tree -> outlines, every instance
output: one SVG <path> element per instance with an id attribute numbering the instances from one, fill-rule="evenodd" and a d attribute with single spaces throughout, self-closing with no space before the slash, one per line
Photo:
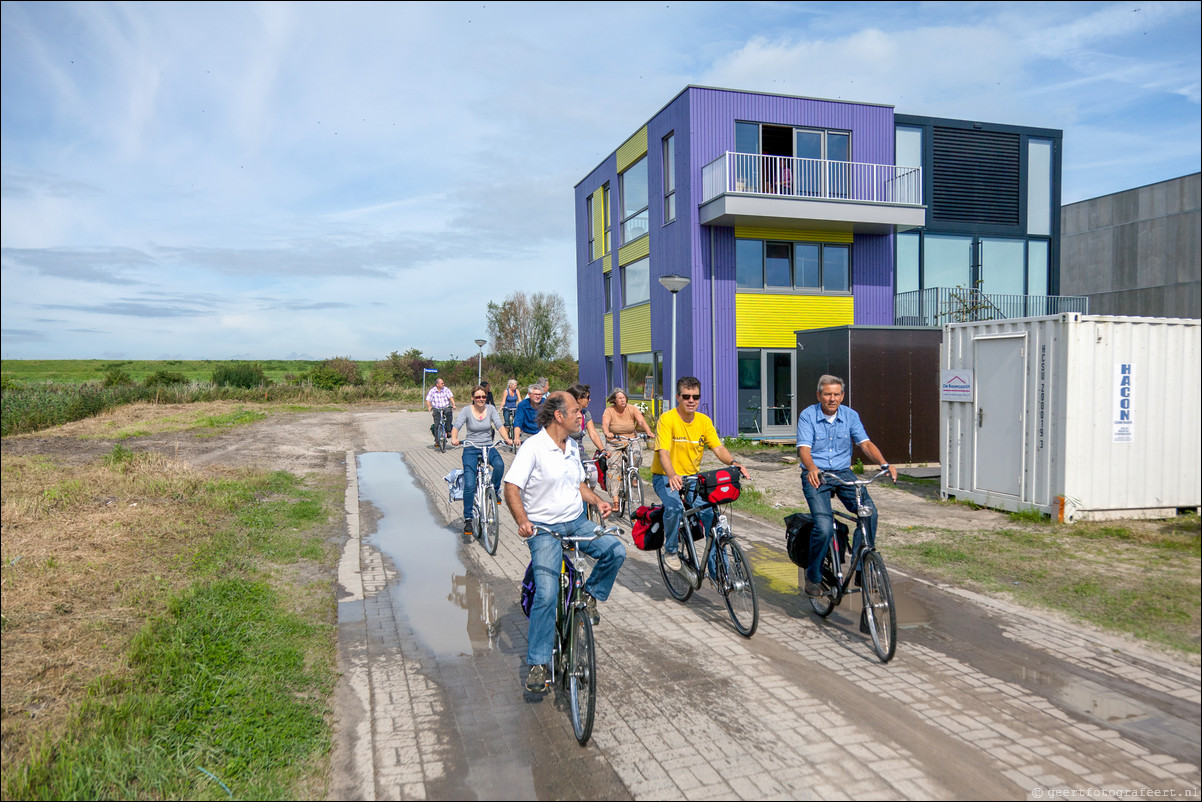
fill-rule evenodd
<path id="1" fill-rule="evenodd" d="M 533 293 L 529 297 L 521 291 L 511 294 L 501 305 L 489 301 L 487 313 L 488 330 L 494 352 L 502 354 L 514 354 L 528 359 L 547 360 L 571 356 L 572 327 L 568 320 L 564 298 L 555 293 Z"/>

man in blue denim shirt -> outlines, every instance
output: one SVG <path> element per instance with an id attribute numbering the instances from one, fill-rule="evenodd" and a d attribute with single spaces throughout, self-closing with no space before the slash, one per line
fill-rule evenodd
<path id="1" fill-rule="evenodd" d="M 843 379 L 824 374 L 818 381 L 818 403 L 805 409 L 799 417 L 796 433 L 796 441 L 800 458 L 806 470 L 802 475 L 804 493 L 814 521 L 814 528 L 810 543 L 810 558 L 806 573 L 805 589 L 808 596 L 821 596 L 821 562 L 835 531 L 830 495 L 835 494 L 850 512 L 856 513 L 854 488 L 824 482 L 820 475 L 822 471 L 832 472 L 849 481 L 856 479 L 850 468 L 853 446 L 858 444 L 867 457 L 889 471 L 891 478 L 896 481 L 898 471 L 887 463 L 879 450 L 869 439 L 858 414 L 848 407 L 841 406 L 845 393 Z M 862 500 L 873 512 L 866 526 L 869 545 L 874 545 L 877 513 L 865 489 Z"/>

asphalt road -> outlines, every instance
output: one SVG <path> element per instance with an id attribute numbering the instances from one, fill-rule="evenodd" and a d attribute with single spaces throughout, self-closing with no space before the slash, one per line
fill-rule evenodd
<path id="1" fill-rule="evenodd" d="M 1196 667 L 1022 608 L 892 572 L 899 613 L 899 645 L 893 662 L 881 665 L 858 626 L 859 603 L 849 599 L 824 622 L 809 612 L 778 530 L 735 515 L 733 528 L 750 555 L 760 596 L 760 628 L 750 640 L 733 631 L 720 595 L 706 586 L 684 605 L 666 595 L 653 553 L 639 553 L 628 540 L 627 559 L 597 630 L 598 709 L 592 742 L 577 746 L 565 710 L 555 697 L 529 697 L 521 690 L 527 621 L 517 605 L 517 587 L 530 556 L 506 511 L 496 556 L 460 533 L 462 509 L 448 502 L 443 477 L 460 464 L 460 453 L 434 451 L 424 413 L 370 412 L 356 414 L 365 447 L 347 455 L 348 544 L 340 569 L 340 692 L 332 799 L 1022 799 L 1153 796 L 1197 799 L 1200 782 L 1202 680 Z"/>

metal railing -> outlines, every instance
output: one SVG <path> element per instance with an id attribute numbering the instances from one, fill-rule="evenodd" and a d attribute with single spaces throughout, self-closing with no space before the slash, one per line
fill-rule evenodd
<path id="1" fill-rule="evenodd" d="M 703 167 L 703 203 L 727 193 L 764 195 L 791 198 L 922 205 L 921 168 L 887 165 L 727 152 Z"/>
<path id="2" fill-rule="evenodd" d="M 897 294 L 894 298 L 894 325 L 903 326 L 938 327 L 951 323 L 1055 315 L 1065 313 L 1088 313 L 1088 299 L 1084 296 L 1059 296 L 1017 295 L 985 293 L 978 289 L 959 287 L 940 287 Z"/>

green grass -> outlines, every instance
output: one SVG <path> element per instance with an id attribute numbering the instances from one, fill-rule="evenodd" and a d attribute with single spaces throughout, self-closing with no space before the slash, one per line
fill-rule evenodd
<path id="1" fill-rule="evenodd" d="M 5 380 L 23 382 L 55 382 L 73 384 L 102 381 L 109 370 L 117 369 L 124 370 L 134 382 L 140 383 L 156 372 L 164 370 L 181 374 L 192 382 L 209 382 L 215 369 L 219 366 L 229 364 L 230 360 L 2 360 L 0 370 Z M 321 360 L 267 360 L 254 362 L 263 368 L 266 378 L 278 383 L 289 375 L 298 375 L 320 364 Z M 359 361 L 361 367 L 366 374 L 374 361 Z"/>
<path id="2" fill-rule="evenodd" d="M 5 773 L 6 799 L 206 799 L 233 798 L 284 799 L 305 796 L 314 776 L 322 776 L 331 741 L 328 701 L 335 681 L 332 595 L 327 581 L 315 589 L 277 580 L 279 570 L 300 560 L 330 562 L 329 548 L 315 528 L 328 520 L 330 500 L 323 493 L 308 490 L 290 473 L 271 473 L 238 480 L 214 480 L 206 483 L 189 506 L 237 512 L 231 523 L 208 537 L 200 535 L 185 563 L 192 582 L 169 598 L 162 614 L 150 619 L 132 643 L 126 669 L 94 681 L 65 738 L 38 748 L 29 761 Z M 110 466 L 130 462 L 119 444 L 110 455 Z"/>
<path id="3" fill-rule="evenodd" d="M 1193 655 L 1200 652 L 1199 632 L 1202 598 L 1198 577 L 1202 561 L 1197 516 L 1187 516 L 1160 526 L 1127 527 L 1122 525 L 1082 523 L 1064 525 L 1045 522 L 1024 528 L 981 532 L 944 532 L 934 540 L 902 546 L 883 538 L 880 547 L 889 562 L 987 592 L 1008 594 L 1021 603 L 1054 610 L 1102 628 L 1126 634 Z"/>

